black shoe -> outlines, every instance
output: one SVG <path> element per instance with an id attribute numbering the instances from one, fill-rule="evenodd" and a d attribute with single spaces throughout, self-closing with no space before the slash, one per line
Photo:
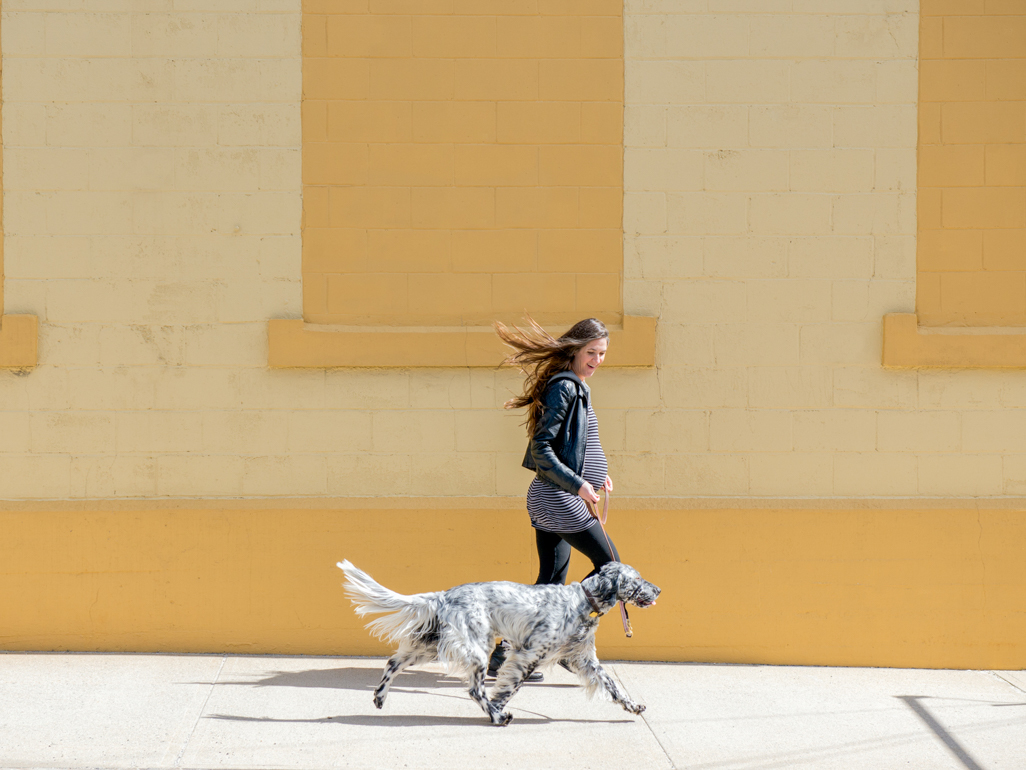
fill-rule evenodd
<path id="1" fill-rule="evenodd" d="M 541 672 L 535 671 L 526 677 L 524 681 L 528 683 L 539 683 L 544 681 L 544 676 Z M 494 679 L 498 672 L 493 672 L 489 670 L 486 678 Z"/>
<path id="2" fill-rule="evenodd" d="M 491 654 L 487 669 L 487 676 L 491 678 L 495 677 L 499 669 L 505 661 L 507 643 L 500 641 L 495 647 Z"/>

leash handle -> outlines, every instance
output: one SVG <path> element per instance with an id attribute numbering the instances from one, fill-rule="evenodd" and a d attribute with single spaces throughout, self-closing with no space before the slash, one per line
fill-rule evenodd
<path id="1" fill-rule="evenodd" d="M 620 612 L 625 634 L 627 638 L 631 638 L 633 636 L 633 632 L 629 617 L 627 613 L 626 605 L 621 600 L 620 605 Z"/>
<path id="2" fill-rule="evenodd" d="M 603 493 L 603 507 L 601 517 L 594 504 L 588 500 L 584 500 L 590 514 L 603 525 L 603 531 L 605 535 L 604 526 L 608 517 L 609 503 L 610 493 L 602 487 Z M 610 551 L 612 554 L 612 549 L 610 546 Z M 608 536 L 606 536 L 607 540 L 608 545 Z"/>
<path id="3" fill-rule="evenodd" d="M 608 518 L 608 514 L 610 495 L 609 491 L 602 487 L 604 493 L 602 513 L 600 516 L 595 506 L 591 501 L 585 500 L 585 503 L 591 515 L 598 520 L 611 554 L 615 554 L 607 533 L 605 529 L 605 524 Z M 623 626 L 626 637 L 630 638 L 633 636 L 633 632 L 626 606 L 624 602 L 620 601 L 620 613 Z"/>

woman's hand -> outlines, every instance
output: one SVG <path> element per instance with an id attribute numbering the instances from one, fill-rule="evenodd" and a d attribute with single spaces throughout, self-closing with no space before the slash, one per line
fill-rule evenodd
<path id="1" fill-rule="evenodd" d="M 597 504 L 600 500 L 599 496 L 588 481 L 584 481 L 578 491 L 578 495 L 587 502 L 591 502 L 593 504 Z"/>
<path id="2" fill-rule="evenodd" d="M 610 477 L 607 475 L 603 486 L 606 492 L 610 494 L 613 490 L 613 483 Z"/>

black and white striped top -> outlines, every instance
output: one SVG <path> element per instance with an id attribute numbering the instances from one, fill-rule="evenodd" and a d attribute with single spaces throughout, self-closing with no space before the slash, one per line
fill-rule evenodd
<path id="1" fill-rule="evenodd" d="M 590 514 L 583 499 L 578 496 L 559 489 L 536 476 L 529 487 L 527 495 L 527 508 L 534 528 L 556 533 L 572 533 L 582 531 L 590 527 L 595 520 Z M 599 439 L 597 419 L 591 404 L 587 406 L 588 426 L 585 460 L 582 476 L 598 491 L 605 482 L 608 471 L 608 464 Z"/>

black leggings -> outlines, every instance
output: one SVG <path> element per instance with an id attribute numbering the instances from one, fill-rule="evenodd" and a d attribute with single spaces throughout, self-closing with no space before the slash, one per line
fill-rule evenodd
<path id="1" fill-rule="evenodd" d="M 536 585 L 555 584 L 565 584 L 570 561 L 571 547 L 575 548 L 591 560 L 595 568 L 587 577 L 596 573 L 602 566 L 611 561 L 619 561 L 619 555 L 611 541 L 608 546 L 600 524 L 597 520 L 587 529 L 579 532 L 559 534 L 536 529 L 536 540 L 540 566 Z"/>

